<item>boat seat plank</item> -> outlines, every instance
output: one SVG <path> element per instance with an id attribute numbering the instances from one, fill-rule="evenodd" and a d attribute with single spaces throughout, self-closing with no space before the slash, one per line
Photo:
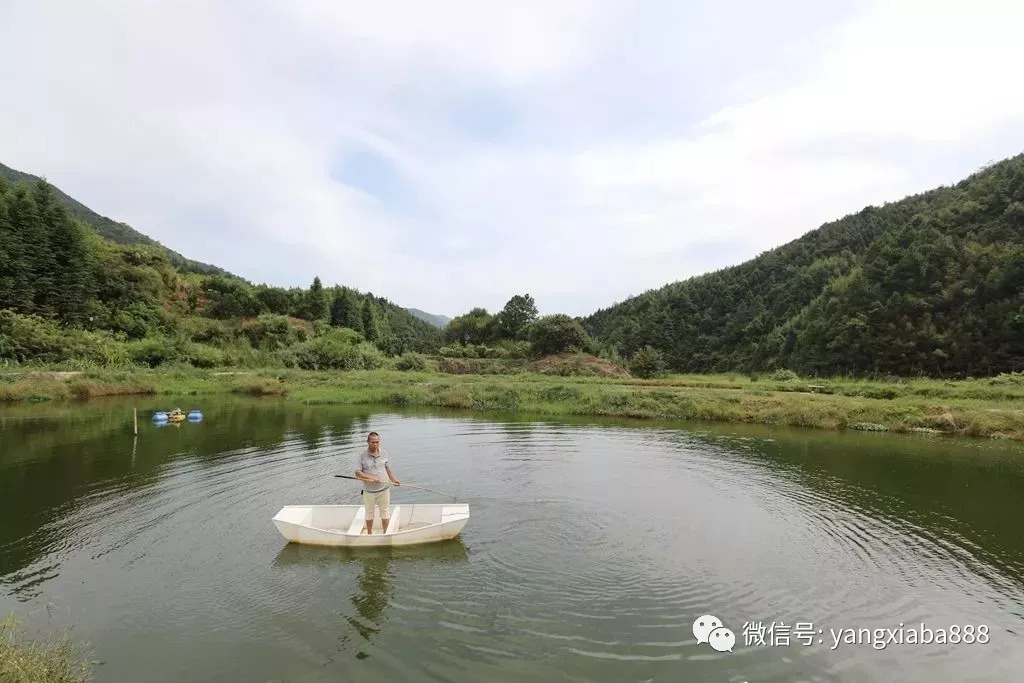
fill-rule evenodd
<path id="1" fill-rule="evenodd" d="M 365 527 L 365 523 L 366 519 L 364 506 L 360 506 L 347 532 L 350 535 L 357 535 L 361 534 Z"/>
<path id="2" fill-rule="evenodd" d="M 391 508 L 387 533 L 388 535 L 396 533 L 399 529 L 401 507 L 396 505 Z"/>

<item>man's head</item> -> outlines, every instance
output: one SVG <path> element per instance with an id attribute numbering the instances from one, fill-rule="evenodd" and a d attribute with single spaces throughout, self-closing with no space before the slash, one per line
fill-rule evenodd
<path id="1" fill-rule="evenodd" d="M 379 451 L 380 435 L 376 432 L 370 432 L 367 439 L 369 452 L 374 454 Z"/>

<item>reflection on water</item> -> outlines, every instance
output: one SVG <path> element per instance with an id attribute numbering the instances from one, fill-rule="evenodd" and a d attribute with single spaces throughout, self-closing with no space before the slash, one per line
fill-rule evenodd
<path id="1" fill-rule="evenodd" d="M 385 558 L 367 558 L 361 562 L 362 568 L 357 583 L 359 591 L 350 598 L 356 609 L 360 618 L 349 617 L 348 622 L 369 642 L 371 635 L 380 631 L 380 618 L 391 597 L 392 591 L 388 576 L 389 560 Z M 361 659 L 370 656 L 360 649 L 356 656 Z"/>
<path id="2" fill-rule="evenodd" d="M 0 418 L 0 607 L 43 629 L 73 626 L 105 662 L 96 680 L 468 680 L 948 681 L 1017 679 L 1024 666 L 1024 537 L 1018 529 L 1024 486 L 1024 450 L 1018 444 L 746 427 L 579 419 L 546 424 L 521 417 L 497 422 L 475 416 L 304 406 L 269 400 L 203 398 L 204 421 L 167 430 L 145 422 L 147 405 L 114 401 L 67 408 L 17 406 Z M 369 430 L 381 431 L 401 478 L 451 493 L 471 505 L 473 518 L 454 541 L 401 548 L 327 548 L 286 543 L 270 522 L 281 505 L 357 503 L 359 485 L 332 477 L 348 467 Z M 984 623 L 993 635 L 986 647 L 757 647 L 741 642 L 744 622 L 809 621 L 822 628 Z M 692 621 L 712 612 L 738 634 L 735 652 L 721 654 L 693 642 Z M 395 491 L 401 502 L 440 502 L 430 493 L 405 489 Z M 140 435 L 131 432 L 131 407 L 139 407 Z"/>
<path id="3" fill-rule="evenodd" d="M 391 568 L 393 563 L 415 562 L 433 565 L 435 571 L 447 571 L 447 566 L 468 560 L 468 552 L 461 538 L 415 546 L 351 548 L 343 547 L 327 547 L 289 543 L 284 546 L 274 559 L 274 568 L 308 567 L 322 570 L 335 566 L 353 565 L 359 569 L 354 588 L 349 598 L 356 614 L 343 613 L 343 618 L 361 638 L 368 642 L 383 629 L 386 621 L 385 612 L 391 603 L 394 595 L 393 579 Z M 354 656 L 359 660 L 371 656 L 357 644 Z M 341 650 L 348 650 L 351 634 L 344 634 L 341 639 Z"/>
<path id="4" fill-rule="evenodd" d="M 461 536 L 454 539 L 412 546 L 377 547 L 373 546 L 361 548 L 317 546 L 286 542 L 274 559 L 273 567 L 318 566 L 342 565 L 364 562 L 368 560 L 379 560 L 388 562 L 423 561 L 438 564 L 444 564 L 465 562 L 469 557 L 467 548 Z"/>

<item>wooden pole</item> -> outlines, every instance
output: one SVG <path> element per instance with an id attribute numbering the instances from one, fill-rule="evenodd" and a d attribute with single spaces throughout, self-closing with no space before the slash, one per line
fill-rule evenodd
<path id="1" fill-rule="evenodd" d="M 137 408 L 133 408 L 133 415 L 134 435 L 138 436 L 137 435 L 138 433 L 137 412 Z"/>

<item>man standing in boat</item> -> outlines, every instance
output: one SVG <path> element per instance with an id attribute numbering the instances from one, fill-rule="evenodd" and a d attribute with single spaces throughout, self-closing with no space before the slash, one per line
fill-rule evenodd
<path id="1" fill-rule="evenodd" d="M 383 532 L 388 530 L 390 511 L 390 483 L 400 487 L 400 481 L 393 475 L 386 452 L 380 448 L 380 435 L 376 432 L 371 432 L 368 436 L 368 448 L 357 458 L 355 477 L 365 484 L 362 493 L 365 510 L 367 535 L 372 534 L 375 507 L 379 508 Z"/>

